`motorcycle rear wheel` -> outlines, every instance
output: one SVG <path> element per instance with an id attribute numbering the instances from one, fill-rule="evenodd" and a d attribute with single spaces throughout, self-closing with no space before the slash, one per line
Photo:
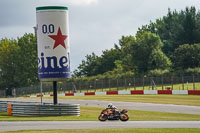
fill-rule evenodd
<path id="1" fill-rule="evenodd" d="M 129 116 L 126 114 L 121 114 L 120 116 L 120 120 L 123 121 L 128 121 L 129 120 Z"/>
<path id="2" fill-rule="evenodd" d="M 104 114 L 102 117 L 102 114 L 100 114 L 98 118 L 100 122 L 101 121 L 106 121 L 108 118 L 108 116 Z"/>

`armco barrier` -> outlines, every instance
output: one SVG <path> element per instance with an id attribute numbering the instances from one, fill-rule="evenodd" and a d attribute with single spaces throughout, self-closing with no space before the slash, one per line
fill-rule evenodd
<path id="1" fill-rule="evenodd" d="M 35 104 L 38 102 L 25 102 L 11 101 L 0 101 L 0 113 L 8 113 L 8 104 L 15 103 L 22 103 L 20 104 L 24 103 L 28 103 Z"/>
<path id="2" fill-rule="evenodd" d="M 8 111 L 7 106 L 8 106 L 7 103 L 8 102 L 0 101 L 0 113 L 7 113 L 7 109 Z"/>
<path id="3" fill-rule="evenodd" d="M 48 103 L 42 103 L 44 104 L 36 103 L 23 102 L 7 101 L 1 101 L 0 103 L 1 111 L 0 113 L 8 113 L 8 115 L 19 116 L 79 116 L 80 114 L 80 105 L 78 104 L 56 104 L 56 105 Z"/>
<path id="4" fill-rule="evenodd" d="M 57 105 L 50 104 L 23 104 L 16 103 L 12 104 L 12 115 L 17 116 L 79 116 L 80 114 L 80 106 L 77 104 L 55 104 Z"/>

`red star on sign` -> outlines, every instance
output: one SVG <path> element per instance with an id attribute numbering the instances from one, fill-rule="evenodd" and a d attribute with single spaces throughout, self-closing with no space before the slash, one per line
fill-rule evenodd
<path id="1" fill-rule="evenodd" d="M 65 42 L 64 41 L 67 37 L 67 35 L 62 35 L 60 28 L 59 26 L 58 30 L 57 35 L 47 35 L 50 37 L 55 40 L 54 46 L 53 48 L 54 50 L 57 46 L 62 45 L 66 50 Z"/>

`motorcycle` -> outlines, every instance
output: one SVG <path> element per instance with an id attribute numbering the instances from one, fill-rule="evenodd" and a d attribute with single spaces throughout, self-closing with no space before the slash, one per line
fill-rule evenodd
<path id="1" fill-rule="evenodd" d="M 102 110 L 98 118 L 100 121 L 112 120 L 116 120 L 127 121 L 129 120 L 129 117 L 127 113 L 128 111 L 125 109 L 124 109 L 120 111 L 114 111 L 111 109 L 107 109 L 109 108 Z"/>

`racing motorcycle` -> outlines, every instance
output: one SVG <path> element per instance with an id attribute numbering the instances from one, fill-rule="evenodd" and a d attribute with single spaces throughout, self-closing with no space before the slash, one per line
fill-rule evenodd
<path id="1" fill-rule="evenodd" d="M 105 108 L 107 109 L 102 110 L 101 113 L 98 118 L 100 121 L 113 120 L 119 120 L 120 119 L 122 121 L 128 121 L 129 119 L 129 117 L 127 113 L 128 111 L 125 109 L 120 110 L 122 111 L 114 111 L 111 109 Z"/>

